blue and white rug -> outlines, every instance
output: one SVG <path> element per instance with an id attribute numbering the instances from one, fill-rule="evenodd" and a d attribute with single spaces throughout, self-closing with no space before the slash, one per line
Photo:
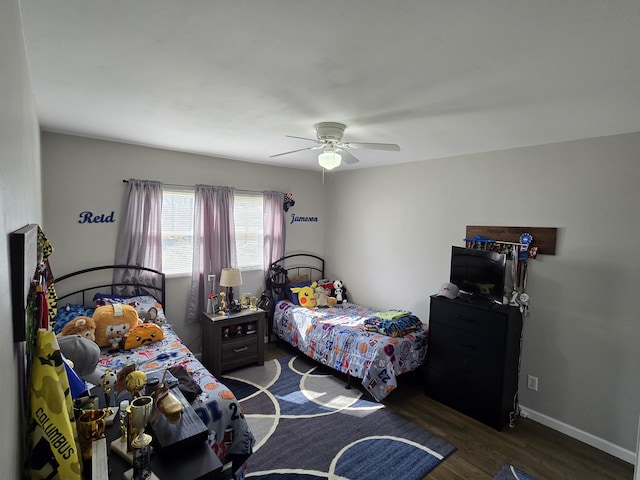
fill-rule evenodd
<path id="1" fill-rule="evenodd" d="M 535 480 L 534 478 L 514 466 L 510 464 L 504 464 L 501 468 L 496 474 L 493 478 L 493 480 Z"/>
<path id="2" fill-rule="evenodd" d="M 264 366 L 254 366 L 231 372 L 222 379 L 240 401 L 248 422 L 256 438 L 254 453 L 249 460 L 247 478 L 266 480 L 302 479 L 379 480 L 389 479 L 420 480 L 455 450 L 453 446 L 419 426 L 403 418 L 381 404 L 370 400 L 357 388 L 345 389 L 345 383 L 329 371 L 303 356 L 288 356 L 266 362 Z"/>

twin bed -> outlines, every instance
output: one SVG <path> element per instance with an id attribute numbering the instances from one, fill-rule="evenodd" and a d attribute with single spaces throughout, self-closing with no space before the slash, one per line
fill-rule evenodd
<path id="1" fill-rule="evenodd" d="M 202 390 L 190 404 L 209 431 L 206 442 L 223 464 L 229 465 L 237 478 L 243 478 L 246 462 L 252 452 L 254 437 L 245 419 L 241 408 L 233 393 L 218 379 L 211 374 L 184 344 L 172 329 L 171 319 L 164 316 L 165 300 L 165 277 L 163 273 L 142 267 L 132 266 L 101 266 L 83 270 L 59 277 L 55 281 L 58 300 L 58 312 L 54 320 L 53 329 L 57 334 L 66 321 L 79 315 L 91 316 L 97 305 L 109 302 L 130 304 L 143 315 L 151 310 L 157 323 L 162 327 L 164 339 L 128 350 L 111 351 L 102 348 L 97 370 L 111 369 L 117 372 L 132 364 L 149 377 L 162 375 L 167 367 L 182 366 Z M 111 278 L 114 271 L 124 272 L 125 282 L 104 282 L 105 276 Z"/>
<path id="2" fill-rule="evenodd" d="M 270 321 L 272 330 L 276 337 L 288 343 L 315 360 L 351 377 L 361 379 L 362 385 L 376 401 L 381 401 L 397 387 L 396 376 L 418 369 L 424 362 L 427 346 L 427 326 L 409 312 L 399 318 L 388 320 L 380 319 L 380 312 L 370 308 L 352 303 L 340 303 L 331 307 L 308 308 L 295 304 L 295 299 L 289 295 L 291 286 L 307 283 L 330 284 L 331 279 L 325 279 L 324 260 L 314 255 L 306 254 L 294 254 L 283 257 L 271 265 L 268 284 L 275 303 Z"/>

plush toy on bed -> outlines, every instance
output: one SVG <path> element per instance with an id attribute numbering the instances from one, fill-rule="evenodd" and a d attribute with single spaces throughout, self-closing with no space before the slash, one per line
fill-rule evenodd
<path id="1" fill-rule="evenodd" d="M 321 285 L 316 285 L 314 295 L 316 301 L 316 305 L 323 308 L 328 306 L 328 302 L 329 296 L 330 291 L 328 291 Z"/>
<path id="2" fill-rule="evenodd" d="M 308 308 L 314 308 L 316 305 L 316 299 L 314 295 L 314 291 L 317 284 L 314 281 L 310 286 L 294 287 L 290 288 L 291 292 L 298 295 L 298 304 L 303 307 Z"/>
<path id="3" fill-rule="evenodd" d="M 138 313 L 132 306 L 123 304 L 115 304 L 111 305 L 107 305 L 96 308 L 93 317 L 96 323 L 96 343 L 101 347 L 105 347 L 110 346 L 112 351 L 118 350 L 120 343 L 126 333 L 139 323 L 138 318 Z"/>
<path id="4" fill-rule="evenodd" d="M 79 316 L 67 323 L 58 335 L 58 337 L 75 335 L 79 335 L 95 342 L 96 323 L 93 318 L 84 316 Z"/>
<path id="5" fill-rule="evenodd" d="M 338 304 L 346 303 L 347 301 L 346 288 L 341 280 L 334 280 L 333 285 L 334 290 L 332 296 L 335 297 Z"/>

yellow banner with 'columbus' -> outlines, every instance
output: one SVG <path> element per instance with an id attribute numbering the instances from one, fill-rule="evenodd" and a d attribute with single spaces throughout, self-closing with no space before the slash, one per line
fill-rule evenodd
<path id="1" fill-rule="evenodd" d="M 37 479 L 82 479 L 81 455 L 77 446 L 77 433 L 68 379 L 60 350 L 54 332 L 38 330 L 32 358 L 32 369 L 29 388 L 31 417 L 30 451 L 27 477 Z"/>

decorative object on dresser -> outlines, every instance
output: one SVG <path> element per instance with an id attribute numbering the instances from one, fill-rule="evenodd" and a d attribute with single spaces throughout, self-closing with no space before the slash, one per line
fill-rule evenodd
<path id="1" fill-rule="evenodd" d="M 426 394 L 436 400 L 499 430 L 505 426 L 517 412 L 517 401 L 520 347 L 522 327 L 522 316 L 518 308 L 488 303 L 484 304 L 468 303 L 460 299 L 451 300 L 444 297 L 433 295 L 430 305 L 429 340 L 427 352 L 427 379 Z"/>
<path id="2" fill-rule="evenodd" d="M 235 368 L 253 363 L 264 365 L 264 332 L 265 312 L 260 309 L 254 310 L 246 309 L 236 313 L 232 313 L 228 316 L 203 313 L 201 317 L 202 325 L 202 361 L 215 377 L 220 378 L 222 372 Z"/>
<path id="3" fill-rule="evenodd" d="M 226 295 L 227 307 L 229 311 L 234 311 L 234 305 L 238 302 L 234 302 L 233 291 L 233 287 L 242 285 L 242 279 L 240 270 L 237 268 L 223 268 L 220 277 L 220 286 L 227 287 Z"/>

